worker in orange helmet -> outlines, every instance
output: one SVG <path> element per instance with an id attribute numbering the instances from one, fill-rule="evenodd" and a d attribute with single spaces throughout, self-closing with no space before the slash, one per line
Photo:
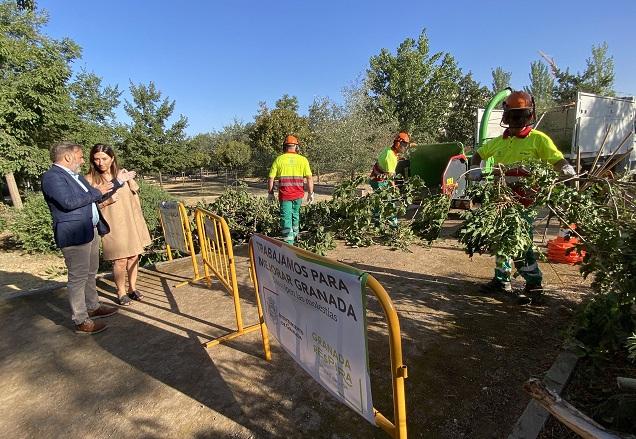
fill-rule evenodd
<path id="1" fill-rule="evenodd" d="M 470 179 L 476 181 L 482 178 L 481 161 L 494 157 L 494 163 L 506 165 L 540 160 L 551 164 L 557 172 L 569 177 L 577 175 L 574 168 L 568 163 L 548 135 L 532 127 L 536 122 L 536 111 L 533 97 L 525 91 L 513 91 L 503 103 L 502 126 L 507 127 L 503 134 L 487 142 L 477 150 L 471 159 Z M 543 298 L 542 274 L 531 246 L 513 263 L 526 283 L 523 293 L 516 296 L 520 304 L 540 304 Z M 481 289 L 486 293 L 494 293 L 513 294 L 511 282 L 512 265 L 510 256 L 497 255 L 494 278 Z M 506 170 L 505 178 L 517 195 L 517 200 L 527 208 L 534 202 L 513 183 L 529 174 L 520 167 Z M 529 232 L 532 238 L 532 223 L 535 219 L 528 208 L 525 218 L 529 225 Z"/>
<path id="2" fill-rule="evenodd" d="M 307 201 L 310 205 L 314 200 L 313 183 L 312 174 L 308 160 L 298 153 L 299 143 L 298 139 L 292 135 L 287 135 L 283 143 L 283 153 L 274 160 L 268 175 L 268 197 L 269 201 L 275 201 L 274 184 L 275 179 L 279 179 L 278 188 L 280 207 L 280 221 L 282 237 L 286 243 L 293 245 L 298 235 L 300 226 L 300 209 L 304 195 L 304 184 L 306 183 L 308 191 Z"/>
<path id="3" fill-rule="evenodd" d="M 400 131 L 395 137 L 392 146 L 384 148 L 379 154 L 370 174 L 370 184 L 375 191 L 389 185 L 396 185 L 393 179 L 400 155 L 405 153 L 410 144 L 410 137 L 408 133 L 404 131 Z"/>
<path id="4" fill-rule="evenodd" d="M 380 190 L 389 186 L 395 186 L 395 182 L 393 178 L 395 175 L 396 169 L 400 155 L 404 154 L 410 145 L 410 135 L 405 131 L 400 131 L 394 138 L 392 146 L 384 148 L 379 154 L 370 174 L 370 184 L 374 191 Z M 389 219 L 392 226 L 397 226 L 397 217 Z"/>

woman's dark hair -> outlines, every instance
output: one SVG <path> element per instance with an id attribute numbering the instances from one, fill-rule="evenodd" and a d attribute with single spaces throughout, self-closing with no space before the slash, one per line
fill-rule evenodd
<path id="1" fill-rule="evenodd" d="M 101 152 L 106 154 L 113 159 L 109 171 L 111 175 L 111 179 L 115 179 L 119 171 L 117 160 L 115 153 L 112 147 L 108 145 L 104 144 L 95 144 L 90 151 L 90 173 L 89 171 L 90 178 L 93 184 L 99 184 L 105 181 L 103 174 L 97 167 L 94 162 L 94 158 L 95 154 Z"/>

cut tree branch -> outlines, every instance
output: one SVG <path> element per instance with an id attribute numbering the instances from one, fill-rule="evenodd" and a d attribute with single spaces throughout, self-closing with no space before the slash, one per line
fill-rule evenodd
<path id="1" fill-rule="evenodd" d="M 523 386 L 524 390 L 543 407 L 557 419 L 573 431 L 585 439 L 634 439 L 634 436 L 611 431 L 603 427 L 592 419 L 585 415 L 554 392 L 548 389 L 544 383 L 537 379 L 530 379 Z"/>

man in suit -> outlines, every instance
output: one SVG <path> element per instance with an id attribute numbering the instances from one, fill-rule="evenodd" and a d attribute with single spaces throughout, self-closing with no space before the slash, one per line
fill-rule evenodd
<path id="1" fill-rule="evenodd" d="M 42 176 L 42 190 L 53 219 L 52 225 L 56 244 L 62 251 L 68 271 L 68 280 L 67 287 L 75 331 L 82 334 L 95 334 L 106 329 L 105 323 L 93 321 L 117 313 L 117 308 L 100 304 L 96 290 L 96 275 L 99 263 L 99 251 L 100 237 L 109 232 L 109 227 L 100 214 L 97 203 L 112 196 L 121 185 L 131 177 L 127 172 L 120 173 L 115 183 L 109 182 L 93 188 L 79 172 L 84 161 L 82 146 L 66 141 L 54 145 L 50 151 L 53 166 Z"/>

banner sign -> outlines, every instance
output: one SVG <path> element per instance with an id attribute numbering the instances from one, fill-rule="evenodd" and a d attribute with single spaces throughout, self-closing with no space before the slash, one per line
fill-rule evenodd
<path id="1" fill-rule="evenodd" d="M 189 254 L 190 251 L 184 238 L 183 226 L 178 204 L 177 202 L 169 201 L 160 202 L 160 211 L 162 218 L 166 243 L 173 249 Z"/>
<path id="2" fill-rule="evenodd" d="M 261 235 L 254 235 L 251 239 L 260 298 L 263 308 L 264 318 L 269 330 L 289 354 L 319 383 L 328 390 L 338 399 L 375 425 L 369 373 L 366 331 L 366 316 L 365 273 L 350 267 L 337 265 L 322 256 L 308 257 L 292 247 Z"/>

